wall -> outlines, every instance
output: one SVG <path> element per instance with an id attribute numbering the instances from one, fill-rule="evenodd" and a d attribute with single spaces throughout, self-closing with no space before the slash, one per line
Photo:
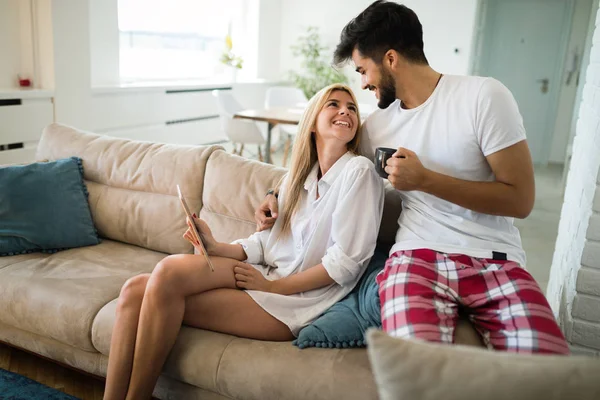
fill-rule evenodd
<path id="1" fill-rule="evenodd" d="M 120 83 L 119 74 L 119 41 L 118 18 L 118 4 L 117 0 L 90 1 L 89 5 L 89 32 L 91 60 L 91 83 L 93 87 L 112 85 L 116 85 Z"/>
<path id="2" fill-rule="evenodd" d="M 280 79 L 280 58 L 278 53 L 280 48 L 282 23 L 281 19 L 282 13 L 282 4 L 280 0 L 261 0 L 259 6 L 259 32 L 257 62 L 257 77 L 265 79 L 276 80 Z"/>
<path id="3" fill-rule="evenodd" d="M 596 17 L 589 64 L 585 77 L 585 85 L 574 138 L 572 163 L 568 175 L 565 196 L 547 292 L 548 299 L 574 352 L 592 354 L 600 354 L 600 182 L 598 178 L 600 162 L 600 13 L 597 6 L 593 13 Z"/>
<path id="4" fill-rule="evenodd" d="M 425 53 L 432 67 L 448 74 L 468 74 L 476 16 L 477 0 L 447 0 L 442 2 L 438 0 L 407 0 L 401 2 L 416 12 L 423 26 L 424 34 Z M 283 79 L 288 71 L 297 67 L 299 61 L 294 58 L 290 48 L 304 32 L 307 26 L 319 26 L 323 41 L 332 52 L 338 42 L 342 28 L 353 18 L 371 4 L 372 0 L 306 0 L 301 2 L 294 0 L 282 0 L 280 51 L 280 75 Z M 357 96 L 360 102 L 376 105 L 376 100 L 372 94 L 359 89 L 359 78 L 352 68 L 348 68 L 348 75 L 353 78 L 353 88 L 357 89 Z M 276 50 L 272 49 L 272 57 L 276 57 Z"/>
<path id="5" fill-rule="evenodd" d="M 54 57 L 54 81 L 55 115 L 56 121 L 89 130 L 94 128 L 91 122 L 92 103 L 91 98 L 91 79 L 90 12 L 90 2 L 77 0 L 61 0 L 52 2 L 52 26 Z"/>
<path id="6" fill-rule="evenodd" d="M 22 52 L 20 48 L 21 33 L 20 30 L 20 19 L 19 8 L 17 4 L 17 0 L 0 0 L 0 60 L 0 88 L 13 88 L 17 84 L 16 79 L 21 69 L 21 56 Z"/>

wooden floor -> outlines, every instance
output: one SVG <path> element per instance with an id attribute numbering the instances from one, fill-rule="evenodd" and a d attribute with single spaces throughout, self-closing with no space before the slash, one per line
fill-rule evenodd
<path id="1" fill-rule="evenodd" d="M 70 369 L 20 350 L 12 348 L 0 343 L 0 368 L 19 374 L 58 390 L 84 400 L 102 400 L 104 389 L 104 382 L 98 379 Z"/>

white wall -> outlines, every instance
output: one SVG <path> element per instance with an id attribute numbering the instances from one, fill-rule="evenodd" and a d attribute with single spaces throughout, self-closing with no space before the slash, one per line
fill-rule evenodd
<path id="1" fill-rule="evenodd" d="M 118 17 L 118 0 L 90 1 L 89 12 L 90 48 L 91 56 L 91 84 L 95 87 L 99 86 L 116 85 L 120 84 L 119 57 L 119 40 Z"/>
<path id="2" fill-rule="evenodd" d="M 580 108 L 573 146 L 573 157 L 567 180 L 567 184 L 549 282 L 546 295 L 566 334 L 567 339 L 575 351 L 597 354 L 600 350 L 600 183 L 597 179 L 600 165 L 600 12 L 596 5 L 595 32 L 593 36 L 590 60 L 585 77 L 582 102 Z"/>
<path id="3" fill-rule="evenodd" d="M 257 77 L 263 79 L 276 80 L 280 79 L 280 58 L 278 53 L 281 45 L 281 35 L 282 23 L 281 19 L 282 13 L 282 4 L 280 0 L 260 0 L 258 15 L 259 21 L 258 26 L 259 30 L 257 64 Z"/>
<path id="4" fill-rule="evenodd" d="M 72 0 L 52 1 L 52 7 L 54 62 L 55 75 L 54 79 L 55 87 L 55 115 L 56 121 L 77 127 L 81 129 L 93 129 L 91 122 L 92 105 L 91 100 L 91 61 L 90 38 L 90 1 Z"/>
<path id="5" fill-rule="evenodd" d="M 19 74 L 21 69 L 21 40 L 19 7 L 16 0 L 0 0 L 0 88 L 12 88 L 17 87 L 17 74 Z"/>
<path id="6" fill-rule="evenodd" d="M 36 88 L 41 89 L 50 90 L 54 89 L 54 43 L 52 13 L 52 0 L 35 0 L 34 7 L 34 34 L 37 38 L 35 45 L 35 66 L 37 79 Z"/>
<path id="7" fill-rule="evenodd" d="M 571 81 L 568 85 L 567 80 L 568 74 L 566 70 L 571 57 L 576 52 L 581 63 L 584 50 L 585 40 L 588 29 L 593 0 L 577 0 L 575 3 L 569 42 L 567 48 L 567 57 L 565 60 L 565 70 L 561 79 L 561 86 L 558 104 L 555 126 L 549 159 L 549 162 L 563 163 L 565 158 L 565 151 L 571 134 L 573 115 L 573 107 L 578 89 L 577 82 L 578 71 L 581 65 L 577 65 L 577 70 L 573 73 Z M 583 76 L 580 80 L 580 85 L 583 85 Z"/>
<path id="8" fill-rule="evenodd" d="M 399 2 L 414 10 L 423 25 L 425 53 L 432 67 L 446 74 L 468 74 L 478 0 L 407 0 Z M 302 1 L 292 0 L 282 0 L 281 10 L 280 67 L 280 78 L 285 78 L 287 72 L 297 67 L 299 60 L 294 59 L 290 48 L 304 32 L 307 26 L 318 26 L 324 43 L 332 52 L 338 42 L 342 28 L 353 18 L 371 4 L 372 0 L 306 0 Z M 376 101 L 372 94 L 360 90 L 358 74 L 354 73 L 352 68 L 348 68 L 348 74 L 354 81 L 353 88 L 357 89 L 359 101 L 375 105 Z M 271 58 L 277 58 L 277 49 L 271 49 Z"/>

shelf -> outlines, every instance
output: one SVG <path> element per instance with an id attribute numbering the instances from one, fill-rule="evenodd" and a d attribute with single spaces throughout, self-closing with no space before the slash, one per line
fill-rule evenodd
<path id="1" fill-rule="evenodd" d="M 52 98 L 54 95 L 54 91 L 50 90 L 28 89 L 4 89 L 0 88 L 0 100 L 9 99 L 21 99 L 44 98 Z"/>

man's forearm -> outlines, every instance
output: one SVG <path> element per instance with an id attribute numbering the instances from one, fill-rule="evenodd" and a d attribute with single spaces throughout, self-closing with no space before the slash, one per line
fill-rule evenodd
<path id="1" fill-rule="evenodd" d="M 300 273 L 288 276 L 275 281 L 273 281 L 273 287 L 272 291 L 277 294 L 288 295 L 300 293 L 330 285 L 335 282 L 329 275 L 325 268 L 321 263 Z"/>
<path id="2" fill-rule="evenodd" d="M 521 192 L 514 186 L 497 181 L 489 182 L 466 181 L 428 170 L 427 175 L 421 190 L 442 199 L 479 213 L 520 218 L 524 218 L 528 216 L 533 206 L 534 198 Z"/>

